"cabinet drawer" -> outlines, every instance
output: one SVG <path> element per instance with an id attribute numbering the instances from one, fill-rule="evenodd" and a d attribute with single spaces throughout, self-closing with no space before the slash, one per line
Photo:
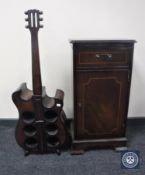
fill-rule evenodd
<path id="1" fill-rule="evenodd" d="M 124 65 L 124 66 L 129 64 L 130 58 L 129 50 L 117 50 L 113 51 L 111 50 L 105 51 L 101 51 L 97 50 L 99 51 L 79 51 L 76 57 L 75 63 L 76 61 L 76 66 L 82 67 L 95 66 L 99 66 L 101 65 L 106 67 L 107 66 L 113 66 L 120 65 L 120 66 Z"/>

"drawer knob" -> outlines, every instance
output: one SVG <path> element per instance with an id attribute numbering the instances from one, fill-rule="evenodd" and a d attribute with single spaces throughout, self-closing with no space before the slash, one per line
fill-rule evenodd
<path id="1" fill-rule="evenodd" d="M 96 58 L 100 58 L 100 55 L 98 54 L 96 54 Z"/>
<path id="2" fill-rule="evenodd" d="M 107 54 L 108 58 L 111 59 L 112 58 L 112 54 Z"/>

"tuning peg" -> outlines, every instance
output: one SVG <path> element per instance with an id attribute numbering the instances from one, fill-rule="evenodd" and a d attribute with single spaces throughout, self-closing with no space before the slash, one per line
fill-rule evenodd
<path id="1" fill-rule="evenodd" d="M 44 13 L 41 11 L 39 11 L 40 16 L 42 14 Z"/>
<path id="2" fill-rule="evenodd" d="M 39 21 L 43 21 L 43 18 L 39 18 Z"/>
<path id="3" fill-rule="evenodd" d="M 25 18 L 25 21 L 28 21 L 28 18 Z"/>
<path id="4" fill-rule="evenodd" d="M 45 26 L 41 25 L 38 27 L 42 28 Z"/>
<path id="5" fill-rule="evenodd" d="M 24 14 L 28 15 L 28 11 L 25 11 Z"/>
<path id="6" fill-rule="evenodd" d="M 25 26 L 25 28 L 29 28 L 29 26 Z"/>

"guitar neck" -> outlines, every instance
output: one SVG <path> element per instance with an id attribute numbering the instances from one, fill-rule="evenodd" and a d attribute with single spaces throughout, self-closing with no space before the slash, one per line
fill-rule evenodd
<path id="1" fill-rule="evenodd" d="M 32 70 L 33 92 L 34 95 L 42 95 L 42 91 L 41 74 L 40 68 L 39 53 L 38 37 L 38 33 L 39 29 L 43 27 L 40 23 L 43 19 L 39 16 L 42 15 L 42 12 L 34 9 L 35 10 L 29 10 L 24 13 L 27 15 L 27 18 L 25 19 L 28 23 L 29 24 L 25 27 L 28 28 L 30 31 L 31 35 L 32 57 Z"/>
<path id="2" fill-rule="evenodd" d="M 38 32 L 36 31 L 32 32 L 31 33 L 31 43 L 32 49 L 31 47 L 32 51 L 32 73 L 33 89 L 33 94 L 36 95 L 42 95 L 42 89 L 41 76 L 40 65 L 39 52 L 38 37 Z"/>

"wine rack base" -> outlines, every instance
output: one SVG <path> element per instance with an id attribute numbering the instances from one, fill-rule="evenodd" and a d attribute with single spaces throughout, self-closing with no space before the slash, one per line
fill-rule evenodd
<path id="1" fill-rule="evenodd" d="M 72 139 L 71 140 L 70 127 L 70 123 L 69 123 L 64 111 L 63 110 L 63 102 L 64 92 L 60 90 L 57 90 L 55 95 L 54 97 L 50 97 L 46 95 L 42 96 L 37 96 L 33 95 L 27 100 L 29 101 L 24 100 L 27 98 L 22 94 L 27 94 L 31 90 L 27 89 L 26 84 L 22 84 L 22 85 L 19 90 L 14 93 L 13 96 L 13 101 L 18 101 L 18 102 L 17 106 L 21 104 L 21 109 L 19 109 L 19 114 L 20 114 L 16 129 L 15 135 L 17 143 L 24 149 L 25 153 L 25 155 L 32 154 L 38 154 L 55 153 L 60 154 L 62 150 L 67 150 L 70 148 Z M 21 98 L 19 97 L 20 95 L 21 93 Z M 20 101 L 17 100 L 22 100 Z"/>
<path id="2" fill-rule="evenodd" d="M 65 111 L 61 111 L 60 116 L 59 116 L 53 115 L 49 118 L 51 118 L 51 120 L 42 120 L 38 122 L 38 120 L 33 121 L 27 116 L 28 117 L 25 116 L 25 120 L 23 120 L 24 124 L 23 131 L 23 135 L 25 136 L 23 144 L 21 146 L 23 147 L 24 151 L 24 155 L 27 156 L 30 154 L 42 154 L 55 153 L 59 155 L 61 154 L 61 151 L 67 150 L 70 148 L 71 144 L 70 124 L 69 123 L 64 112 Z M 63 136 L 59 133 L 60 131 L 59 132 L 60 129 L 58 125 L 59 124 L 57 120 L 61 119 L 61 118 L 65 119 L 64 126 L 65 124 L 65 133 L 66 131 L 65 142 L 64 140 L 62 145 L 62 140 L 61 140 Z M 39 136 L 40 132 L 44 134 L 41 136 Z M 57 119 L 53 120 L 53 117 Z M 49 113 L 53 114 L 52 111 Z M 32 121 L 33 122 L 30 122 L 30 120 Z M 31 113 L 26 113 L 29 114 Z M 26 118 L 28 119 L 27 121 Z M 40 130 L 41 127 L 41 132 Z"/>

